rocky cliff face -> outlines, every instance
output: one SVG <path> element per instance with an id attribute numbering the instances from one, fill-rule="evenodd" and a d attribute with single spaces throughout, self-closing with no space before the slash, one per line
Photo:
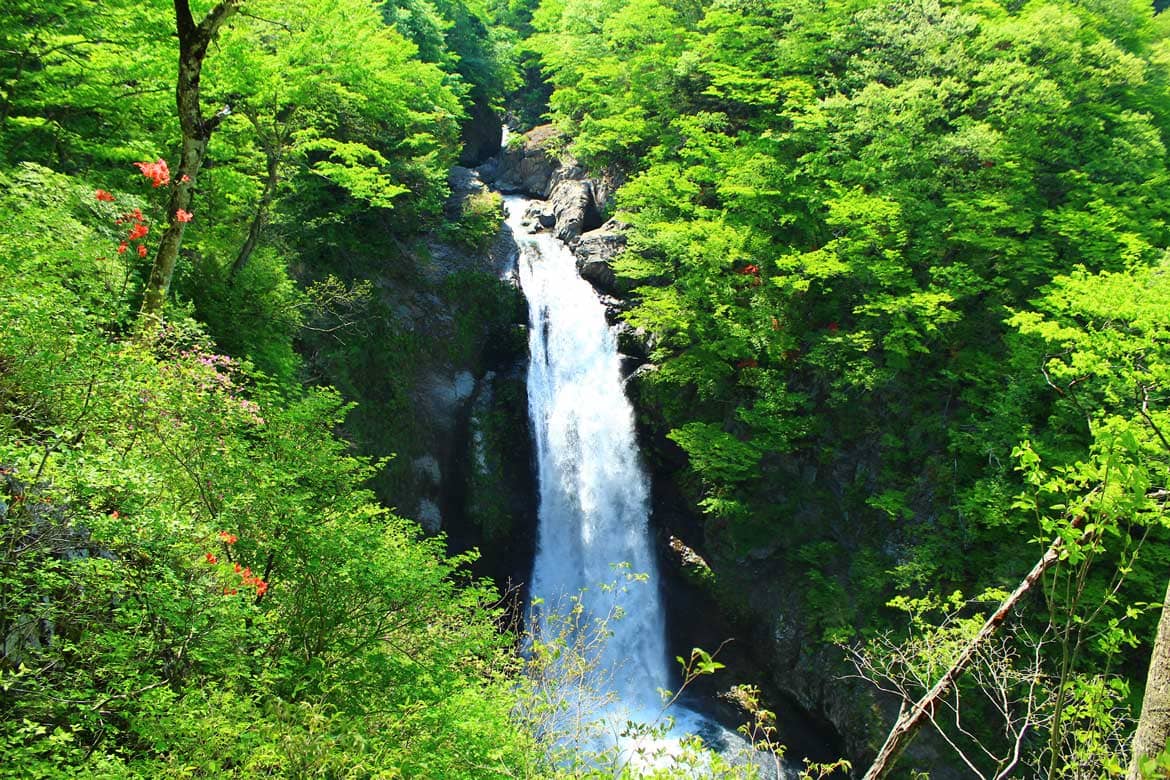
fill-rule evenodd
<path id="1" fill-rule="evenodd" d="M 309 359 L 322 381 L 335 385 L 359 404 L 346 421 L 345 431 L 363 453 L 389 459 L 372 483 L 381 500 L 431 533 L 445 532 L 454 552 L 478 546 L 486 551 L 478 571 L 502 581 L 526 577 L 535 527 L 535 493 L 531 483 L 525 377 L 527 355 L 526 312 L 514 273 L 516 245 L 501 220 L 494 239 L 471 244 L 463 226 L 468 209 L 500 208 L 499 197 L 491 194 L 475 171 L 457 166 L 448 177 L 452 193 L 444 209 L 445 227 L 409 245 L 390 240 L 381 264 L 347 269 L 354 277 L 373 281 L 373 297 L 360 335 L 347 334 L 342 345 L 322 335 Z M 488 544 L 506 536 L 508 545 Z"/>

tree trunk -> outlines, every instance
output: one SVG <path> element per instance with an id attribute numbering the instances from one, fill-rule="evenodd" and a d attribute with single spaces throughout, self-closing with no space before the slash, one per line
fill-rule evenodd
<path id="1" fill-rule="evenodd" d="M 247 237 L 230 270 L 229 279 L 233 283 L 239 273 L 247 264 L 258 243 L 263 228 L 267 222 L 268 213 L 279 182 L 280 152 L 266 143 L 265 148 L 267 167 L 267 175 L 265 186 L 249 229 Z"/>
<path id="2" fill-rule="evenodd" d="M 1140 765 L 1142 760 L 1157 756 L 1165 749 L 1170 738 L 1170 583 L 1169 581 L 1150 661 L 1141 713 L 1133 742 L 1133 756 L 1126 780 L 1141 780 Z"/>
<path id="3" fill-rule="evenodd" d="M 935 703 L 946 696 L 970 663 L 983 643 L 991 637 L 1022 598 L 1060 558 L 1063 540 L 1057 538 L 1019 585 L 1001 604 L 964 648 L 953 663 L 933 687 L 908 710 L 903 712 L 889 733 L 885 742 L 871 766 L 864 776 L 864 780 L 878 780 L 887 776 L 918 731 L 927 721 L 933 712 Z"/>
<path id="4" fill-rule="evenodd" d="M 179 168 L 175 173 L 167 208 L 168 225 L 160 237 L 140 313 L 141 333 L 152 335 L 161 323 L 161 313 L 172 279 L 185 226 L 175 215 L 180 210 L 189 210 L 194 182 L 203 162 L 211 134 L 230 111 L 227 107 L 208 119 L 204 119 L 200 103 L 200 85 L 201 69 L 208 47 L 226 20 L 239 9 L 244 0 L 221 0 L 199 24 L 194 23 L 188 0 L 174 0 L 179 46 L 179 65 L 176 95 L 182 138 L 182 150 Z"/>

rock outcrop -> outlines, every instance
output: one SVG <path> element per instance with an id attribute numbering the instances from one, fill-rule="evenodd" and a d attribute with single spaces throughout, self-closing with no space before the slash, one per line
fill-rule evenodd
<path id="1" fill-rule="evenodd" d="M 577 258 L 577 266 L 581 276 L 601 292 L 611 294 L 622 294 L 628 291 L 619 287 L 618 280 L 612 268 L 612 260 L 626 249 L 626 238 L 623 225 L 611 219 L 600 227 L 582 234 L 574 247 L 574 253 Z"/>
<path id="2" fill-rule="evenodd" d="M 549 124 L 535 128 L 522 136 L 514 136 L 500 153 L 499 159 L 480 166 L 481 175 L 499 191 L 506 194 L 525 194 L 533 198 L 547 199 L 555 185 L 564 178 L 562 161 L 550 148 L 558 137 L 556 132 Z"/>
<path id="3" fill-rule="evenodd" d="M 558 238 L 577 250 L 582 275 L 601 292 L 618 293 L 616 280 L 609 263 L 624 247 L 623 226 L 613 221 L 602 225 L 602 213 L 615 188 L 616 177 L 606 175 L 593 180 L 575 160 L 556 153 L 559 136 L 550 125 L 536 128 L 510 141 L 497 158 L 480 167 L 479 174 L 501 192 L 524 195 L 544 202 L 532 204 L 524 219 L 538 229 L 552 229 Z"/>
<path id="4" fill-rule="evenodd" d="M 501 119 L 489 108 L 477 102 L 471 107 L 469 116 L 460 129 L 463 148 L 460 158 L 460 165 L 471 167 L 483 163 L 498 152 L 502 143 L 503 133 L 503 125 Z"/>
<path id="5" fill-rule="evenodd" d="M 483 556 L 477 572 L 501 581 L 525 577 L 528 563 L 517 563 L 535 524 L 535 507 L 524 443 L 528 434 L 526 396 L 514 388 L 522 387 L 526 360 L 526 312 L 515 282 L 516 245 L 510 230 L 500 220 L 494 242 L 473 246 L 464 241 L 456 228 L 468 209 L 475 217 L 490 197 L 479 171 L 457 165 L 447 175 L 452 194 L 444 205 L 444 226 L 407 244 L 390 231 L 376 240 L 385 243 L 384 257 L 366 256 L 344 271 L 373 283 L 359 324 L 361 345 L 347 363 L 337 359 L 329 333 L 305 347 L 312 371 L 360 402 L 347 419 L 345 431 L 361 453 L 380 458 L 392 454 L 369 483 L 383 502 L 430 532 L 445 532 L 452 551 L 484 546 L 484 540 L 509 522 L 509 555 Z M 471 452 L 493 469 L 487 477 L 467 471 Z M 484 435 L 505 430 L 513 436 Z"/>
<path id="6" fill-rule="evenodd" d="M 549 197 L 549 204 L 554 220 L 555 236 L 566 244 L 573 245 L 584 232 L 600 226 L 602 221 L 594 199 L 593 187 L 591 181 L 578 179 L 566 179 L 556 184 Z"/>

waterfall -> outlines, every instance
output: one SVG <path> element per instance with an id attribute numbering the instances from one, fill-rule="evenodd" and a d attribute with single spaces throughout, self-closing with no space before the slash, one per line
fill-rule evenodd
<path id="1" fill-rule="evenodd" d="M 537 547 L 530 586 L 533 608 L 529 616 L 529 655 L 537 675 L 541 714 L 558 755 L 570 764 L 599 758 L 619 773 L 638 775 L 668 766 L 688 777 L 725 776 L 728 767 L 745 769 L 764 780 L 795 778 L 799 772 L 768 753 L 759 753 L 735 731 L 678 704 L 665 709 L 663 691 L 678 682 L 669 661 L 657 563 L 650 535 L 648 476 L 639 459 L 632 408 L 624 393 L 619 352 L 602 303 L 592 286 L 578 275 L 574 254 L 550 232 L 530 229 L 525 216 L 534 201 L 513 195 L 505 197 L 508 224 L 519 250 L 514 269 L 528 303 L 530 328 L 527 391 L 539 486 Z M 683 739 L 698 734 L 706 747 L 719 753 L 718 765 L 682 746 Z"/>
<path id="2" fill-rule="evenodd" d="M 639 775 L 669 766 L 689 777 L 716 775 L 708 760 L 681 746 L 682 740 L 695 734 L 733 765 L 756 764 L 757 777 L 774 778 L 780 776 L 754 756 L 749 743 L 717 723 L 676 704 L 666 711 L 663 693 L 672 683 L 656 560 L 648 526 L 649 509 L 648 476 L 639 460 L 632 409 L 623 391 L 619 355 L 602 304 L 592 287 L 578 275 L 574 255 L 548 232 L 531 233 L 522 223 L 530 200 L 507 197 L 508 221 L 518 247 L 517 271 L 530 309 L 528 400 L 536 451 L 539 489 L 537 549 L 532 577 L 531 656 L 541 644 L 558 650 L 537 681 L 549 724 L 546 730 L 567 763 L 585 760 L 610 765 L 616 776 L 624 772 Z"/>
<path id="3" fill-rule="evenodd" d="M 540 495 L 538 541 L 532 581 L 533 596 L 544 601 L 544 613 L 570 610 L 573 598 L 580 596 L 584 621 L 605 621 L 606 642 L 597 655 L 598 675 L 614 692 L 619 710 L 635 720 L 654 721 L 663 707 L 659 691 L 670 683 L 657 569 L 648 529 L 648 479 L 637 453 L 632 409 L 623 392 L 619 356 L 602 305 L 591 286 L 578 276 L 572 252 L 548 232 L 532 235 L 520 223 L 528 200 L 508 198 L 509 222 L 519 246 L 518 270 L 530 311 L 528 397 L 536 447 Z"/>

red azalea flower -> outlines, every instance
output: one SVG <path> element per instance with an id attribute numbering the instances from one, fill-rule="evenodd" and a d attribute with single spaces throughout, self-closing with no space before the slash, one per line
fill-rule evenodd
<path id="1" fill-rule="evenodd" d="M 759 267 L 753 264 L 749 264 L 742 269 L 740 273 L 744 275 L 758 275 L 760 271 Z"/>
<path id="2" fill-rule="evenodd" d="M 155 163 L 143 162 L 133 163 L 142 173 L 147 178 L 151 179 L 153 187 L 156 188 L 170 183 L 170 175 L 169 168 L 165 160 L 160 158 Z"/>
<path id="3" fill-rule="evenodd" d="M 218 557 L 211 553 L 207 553 L 205 557 L 208 564 L 216 564 L 218 561 Z"/>
<path id="4" fill-rule="evenodd" d="M 187 223 L 191 221 L 193 216 L 191 212 L 186 211 L 182 209 L 178 209 L 175 214 L 175 221 L 183 223 Z"/>
<path id="5" fill-rule="evenodd" d="M 119 255 L 124 254 L 128 248 L 128 244 L 125 242 L 121 242 L 118 247 L 117 251 Z"/>
<path id="6" fill-rule="evenodd" d="M 133 227 L 128 235 L 128 240 L 136 240 L 145 237 L 149 232 L 148 226 L 138 223 Z"/>
<path id="7" fill-rule="evenodd" d="M 147 249 L 145 245 L 139 244 L 137 248 L 138 255 L 142 258 L 145 258 L 147 255 Z"/>
<path id="8" fill-rule="evenodd" d="M 114 202 L 115 198 L 112 194 L 107 191 L 100 189 L 96 189 L 95 196 L 96 200 L 104 202 Z"/>

